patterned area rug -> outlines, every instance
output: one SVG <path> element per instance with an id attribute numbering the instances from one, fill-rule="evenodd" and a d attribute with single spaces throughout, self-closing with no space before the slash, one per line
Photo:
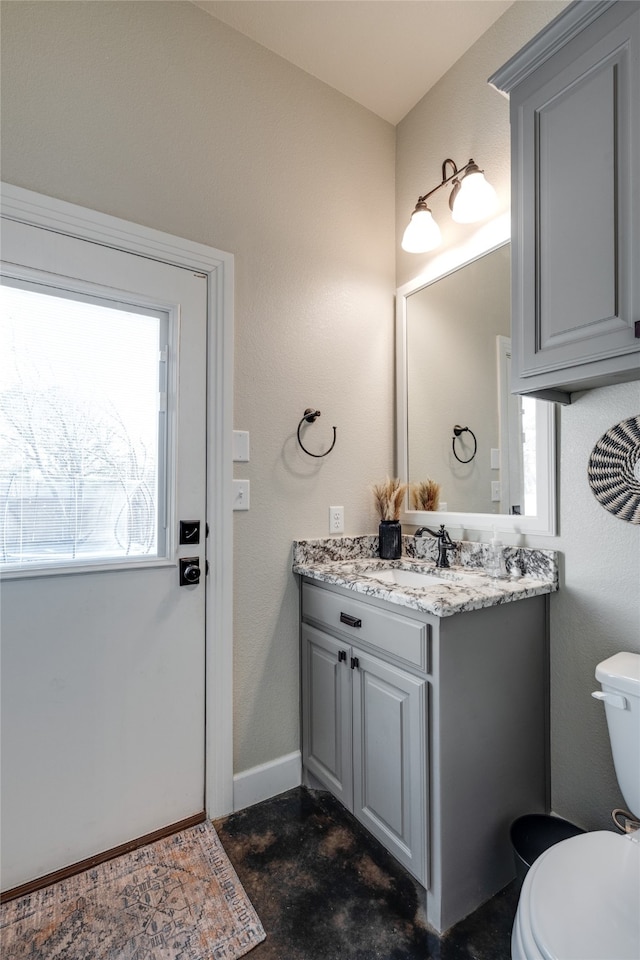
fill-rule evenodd
<path id="1" fill-rule="evenodd" d="M 14 960 L 210 960 L 237 960 L 266 938 L 262 925 L 247 897 L 211 823 L 205 822 L 43 889 L 1 905 L 0 935 L 1 955 Z"/>

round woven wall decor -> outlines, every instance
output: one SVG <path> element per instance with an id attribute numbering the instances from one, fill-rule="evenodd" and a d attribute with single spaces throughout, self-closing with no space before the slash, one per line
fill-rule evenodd
<path id="1" fill-rule="evenodd" d="M 613 427 L 598 440 L 590 456 L 588 467 L 588 479 L 594 495 L 604 508 L 619 518 L 632 523 L 640 523 L 640 415 L 623 421 Z"/>

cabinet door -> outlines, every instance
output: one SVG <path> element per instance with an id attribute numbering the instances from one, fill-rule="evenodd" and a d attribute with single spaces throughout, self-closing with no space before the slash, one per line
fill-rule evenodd
<path id="1" fill-rule="evenodd" d="M 352 808 L 351 698 L 349 669 L 350 651 L 348 644 L 342 643 L 312 627 L 302 624 L 302 715 L 303 765 L 348 808 Z"/>
<path id="2" fill-rule="evenodd" d="M 640 117 L 637 104 L 640 87 L 640 4 L 620 2 L 592 23 L 512 92 L 512 125 L 514 220 L 513 389 L 525 393 L 557 388 L 566 392 L 640 376 L 640 340 L 636 336 L 635 322 L 640 320 L 640 192 L 637 188 L 640 172 Z"/>
<path id="3" fill-rule="evenodd" d="M 353 721 L 354 814 L 407 869 L 421 882 L 426 883 L 426 868 L 425 832 L 428 819 L 426 780 L 427 757 L 426 714 L 426 682 L 354 648 L 353 655 L 357 663 L 352 671 Z"/>

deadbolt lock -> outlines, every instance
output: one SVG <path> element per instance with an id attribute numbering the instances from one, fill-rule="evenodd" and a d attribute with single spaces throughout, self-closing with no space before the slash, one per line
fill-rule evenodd
<path id="1" fill-rule="evenodd" d="M 180 578 L 180 585 L 190 585 L 199 583 L 201 573 L 200 566 L 200 562 L 198 557 L 180 558 L 179 562 Z"/>

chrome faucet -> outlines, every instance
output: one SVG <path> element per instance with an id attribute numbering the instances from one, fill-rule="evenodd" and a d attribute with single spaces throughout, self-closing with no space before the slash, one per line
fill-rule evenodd
<path id="1" fill-rule="evenodd" d="M 447 568 L 450 566 L 447 554 L 449 550 L 455 548 L 456 544 L 452 541 L 448 532 L 443 523 L 437 532 L 427 527 L 421 527 L 415 532 L 414 537 L 418 538 L 427 533 L 434 537 L 438 540 L 438 556 L 436 562 L 436 567 L 441 568 Z"/>

